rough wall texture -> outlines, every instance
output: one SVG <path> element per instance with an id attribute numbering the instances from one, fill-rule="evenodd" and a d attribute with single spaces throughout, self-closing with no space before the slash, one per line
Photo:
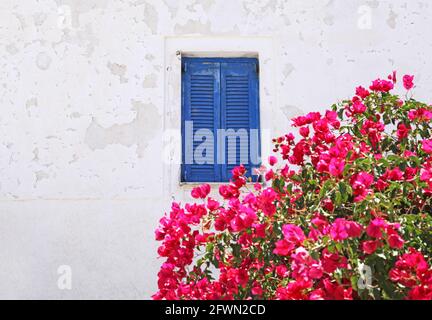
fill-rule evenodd
<path id="1" fill-rule="evenodd" d="M 155 291 L 158 266 L 153 231 L 159 218 L 168 205 L 163 196 L 162 130 L 164 122 L 165 76 L 164 45 L 166 36 L 273 37 L 275 45 L 276 75 L 274 80 L 277 109 L 274 126 L 278 132 L 286 131 L 289 117 L 311 110 L 327 108 L 333 102 L 350 96 L 354 86 L 360 82 L 365 84 L 377 75 L 385 76 L 394 69 L 416 74 L 416 97 L 428 101 L 432 85 L 432 38 L 429 32 L 432 21 L 432 5 L 429 1 L 255 0 L 25 0 L 1 0 L 0 8 L 0 298 L 148 298 Z M 73 275 L 72 290 L 60 290 L 57 284 L 59 265 L 70 265 Z M 184 192 L 175 197 L 182 199 Z"/>

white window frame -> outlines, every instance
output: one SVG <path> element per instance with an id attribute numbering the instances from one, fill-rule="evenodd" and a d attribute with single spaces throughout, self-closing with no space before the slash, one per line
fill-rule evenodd
<path id="1" fill-rule="evenodd" d="M 257 57 L 259 61 L 259 99 L 261 142 L 261 156 L 264 163 L 271 151 L 271 139 L 273 135 L 273 116 L 275 112 L 277 98 L 276 94 L 275 49 L 273 37 L 211 37 L 189 36 L 187 37 L 165 37 L 164 50 L 165 55 L 164 70 L 164 103 L 163 120 L 164 142 L 164 165 L 162 181 L 164 188 L 164 198 L 168 200 L 183 200 L 191 188 L 200 183 L 181 182 L 181 161 L 182 157 L 181 150 L 181 56 L 204 57 Z M 222 183 L 213 183 L 214 186 Z"/>

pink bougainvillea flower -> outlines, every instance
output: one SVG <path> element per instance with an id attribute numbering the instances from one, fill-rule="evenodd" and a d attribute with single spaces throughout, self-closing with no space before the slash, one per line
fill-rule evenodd
<path id="1" fill-rule="evenodd" d="M 390 80 L 394 83 L 398 82 L 397 81 L 397 77 L 396 76 L 397 72 L 395 71 L 393 71 L 392 74 L 389 75 L 388 78 Z"/>
<path id="2" fill-rule="evenodd" d="M 432 139 L 423 139 L 425 140 L 421 141 L 422 146 L 422 150 L 427 153 L 432 153 Z"/>
<path id="3" fill-rule="evenodd" d="M 399 123 L 397 129 L 397 136 L 399 141 L 400 141 L 406 138 L 411 130 L 411 127 L 408 123 L 407 125 L 403 123 Z"/>
<path id="4" fill-rule="evenodd" d="M 361 172 L 357 174 L 353 184 L 355 186 L 359 185 L 363 186 L 368 187 L 373 183 L 374 179 L 372 175 L 366 172 Z"/>
<path id="5" fill-rule="evenodd" d="M 333 176 L 337 177 L 341 176 L 344 170 L 345 166 L 345 160 L 343 159 L 332 158 L 330 161 L 329 168 L 329 173 Z"/>
<path id="6" fill-rule="evenodd" d="M 385 173 L 379 178 L 385 181 L 388 180 L 395 181 L 399 181 L 403 180 L 404 174 L 399 167 L 397 167 L 392 169 L 388 168 L 387 168 Z"/>
<path id="7" fill-rule="evenodd" d="M 432 194 L 432 164 L 431 162 L 427 162 L 420 171 L 420 180 L 426 182 L 428 186 L 422 191 L 426 192 L 428 194 Z"/>
<path id="8" fill-rule="evenodd" d="M 191 192 L 191 196 L 198 199 L 199 198 L 203 199 L 207 197 L 211 190 L 211 188 L 209 184 L 203 184 L 203 185 L 193 188 Z"/>
<path id="9" fill-rule="evenodd" d="M 383 132 L 385 128 L 385 124 L 380 121 L 373 121 L 369 119 L 365 121 L 364 122 L 360 130 L 361 133 L 368 136 L 370 142 L 374 148 L 380 143 L 381 139 L 381 132 Z"/>
<path id="10" fill-rule="evenodd" d="M 408 116 L 409 120 L 413 121 L 418 117 L 418 113 L 417 110 L 411 110 L 408 112 Z"/>
<path id="11" fill-rule="evenodd" d="M 340 128 L 340 122 L 338 119 L 338 117 L 337 112 L 330 110 L 326 110 L 325 114 L 325 118 L 328 122 L 333 128 L 338 129 Z"/>
<path id="12" fill-rule="evenodd" d="M 253 226 L 255 230 L 255 235 L 253 236 L 257 237 L 264 238 L 266 234 L 265 229 L 266 231 L 266 224 L 260 224 L 256 223 L 251 226 Z"/>
<path id="13" fill-rule="evenodd" d="M 337 119 L 338 115 L 337 117 L 337 112 L 330 110 L 326 110 L 325 114 L 325 118 L 330 122 L 338 121 Z"/>
<path id="14" fill-rule="evenodd" d="M 325 279 L 323 280 L 324 288 L 326 293 L 325 295 L 325 299 L 336 300 L 351 300 L 353 299 L 352 294 L 352 289 L 351 287 L 347 288 L 342 285 L 341 285 L 336 282 L 331 282 L 330 279 Z"/>
<path id="15" fill-rule="evenodd" d="M 262 191 L 262 192 L 260 196 L 258 197 L 258 201 L 257 205 L 266 215 L 271 216 L 275 213 L 276 209 L 276 205 L 275 207 L 274 202 L 278 197 L 277 193 L 271 188 L 267 188 Z"/>
<path id="16" fill-rule="evenodd" d="M 232 231 L 237 232 L 238 232 L 247 228 L 251 227 L 252 225 L 256 220 L 257 219 L 257 215 L 255 211 L 245 206 L 240 206 L 239 211 L 231 221 L 230 224 Z"/>
<path id="17" fill-rule="evenodd" d="M 276 265 L 275 271 L 278 277 L 283 278 L 287 277 L 289 274 L 288 267 L 287 269 L 286 265 L 278 265 L 277 267 Z"/>
<path id="18" fill-rule="evenodd" d="M 377 219 L 372 220 L 366 229 L 366 233 L 371 237 L 375 238 L 380 239 L 383 237 L 383 233 L 381 232 L 387 228 L 388 224 L 384 219 L 380 218 L 375 218 Z"/>
<path id="19" fill-rule="evenodd" d="M 312 281 L 303 279 L 299 279 L 299 280 L 288 283 L 287 285 L 283 287 L 279 287 L 276 291 L 276 293 L 277 299 L 282 300 L 307 300 L 308 298 L 309 297 L 305 293 L 307 289 L 311 288 L 313 284 Z"/>
<path id="20" fill-rule="evenodd" d="M 409 299 L 424 299 L 427 297 L 432 298 L 430 287 L 432 283 L 432 269 L 430 269 L 428 264 L 423 255 L 418 251 L 413 248 L 409 248 L 409 252 L 399 257 L 394 267 L 390 270 L 389 275 L 390 280 L 397 282 L 408 288 L 412 288 L 409 294 Z"/>
<path id="21" fill-rule="evenodd" d="M 270 166 L 274 166 L 277 162 L 277 158 L 274 156 L 270 156 L 268 160 L 268 161 L 270 165 Z"/>
<path id="22" fill-rule="evenodd" d="M 346 257 L 335 252 L 336 253 L 330 253 L 326 247 L 322 252 L 321 263 L 322 263 L 323 269 L 325 272 L 330 273 L 334 272 L 337 268 L 346 268 L 347 266 L 347 261 Z"/>
<path id="23" fill-rule="evenodd" d="M 291 269 L 292 271 L 291 276 L 296 279 L 320 279 L 323 275 L 323 269 L 320 261 L 315 260 L 311 257 L 306 249 L 302 247 L 298 247 L 291 255 Z"/>
<path id="24" fill-rule="evenodd" d="M 356 88 L 356 95 L 362 98 L 363 99 L 364 99 L 370 95 L 370 92 L 368 90 L 361 86 L 360 86 Z"/>
<path id="25" fill-rule="evenodd" d="M 275 245 L 276 246 L 274 250 L 273 249 L 273 253 L 278 255 L 285 256 L 289 255 L 290 252 L 295 248 L 294 244 L 290 243 L 284 239 L 276 242 Z"/>
<path id="26" fill-rule="evenodd" d="M 302 126 L 299 130 L 300 135 L 301 135 L 306 138 L 307 137 L 309 136 L 310 131 L 309 127 L 305 126 L 303 128 Z"/>
<path id="27" fill-rule="evenodd" d="M 292 155 L 288 157 L 290 163 L 295 165 L 299 165 L 303 164 L 304 160 L 305 153 L 309 153 L 309 145 L 303 140 L 302 140 L 296 144 L 293 149 Z"/>
<path id="28" fill-rule="evenodd" d="M 432 120 L 432 111 L 428 110 L 424 108 L 421 108 L 417 109 L 409 110 L 408 115 L 409 120 L 413 121 L 416 120 L 422 122 L 426 122 Z"/>
<path id="29" fill-rule="evenodd" d="M 406 181 L 410 181 L 414 180 L 416 176 L 419 171 L 419 168 L 415 167 L 406 167 L 405 170 L 404 176 Z"/>
<path id="30" fill-rule="evenodd" d="M 388 183 L 384 180 L 381 178 L 379 178 L 376 183 L 375 186 L 375 187 L 377 190 L 382 192 L 383 191 L 389 186 L 389 183 Z"/>
<path id="31" fill-rule="evenodd" d="M 432 165 L 429 163 L 427 163 L 420 171 L 420 179 L 421 181 L 425 181 L 427 182 L 432 181 Z"/>
<path id="32" fill-rule="evenodd" d="M 388 243 L 391 248 L 401 249 L 403 247 L 404 243 L 404 241 L 401 236 L 396 233 L 391 233 L 393 234 L 389 234 L 388 239 Z"/>
<path id="33" fill-rule="evenodd" d="M 324 199 L 322 203 L 323 203 L 323 207 L 330 212 L 332 212 L 334 209 L 334 205 L 331 199 L 327 198 L 328 199 Z"/>
<path id="34" fill-rule="evenodd" d="M 403 85 L 406 90 L 408 90 L 412 89 L 414 85 L 413 81 L 414 77 L 413 75 L 404 75 L 403 78 Z"/>
<path id="35" fill-rule="evenodd" d="M 362 248 L 363 252 L 367 254 L 371 254 L 374 253 L 381 244 L 382 243 L 378 240 L 368 240 L 370 241 L 366 241 L 362 242 Z"/>
<path id="36" fill-rule="evenodd" d="M 274 171 L 271 169 L 267 171 L 265 175 L 265 180 L 268 181 L 273 179 L 274 177 Z"/>
<path id="37" fill-rule="evenodd" d="M 298 127 L 300 127 L 307 124 L 310 124 L 320 119 L 321 118 L 321 114 L 318 112 L 311 112 L 304 116 L 300 116 L 292 119 L 293 125 L 293 126 Z"/>
<path id="38" fill-rule="evenodd" d="M 290 166 L 286 165 L 282 168 L 281 173 L 281 174 L 284 178 L 288 178 L 290 173 L 289 168 L 289 167 Z"/>
<path id="39" fill-rule="evenodd" d="M 215 234 L 213 233 L 206 233 L 202 234 L 196 234 L 195 239 L 198 242 L 202 244 L 206 244 L 204 243 L 208 242 L 209 238 L 210 238 Z"/>
<path id="40" fill-rule="evenodd" d="M 263 289 L 259 283 L 258 282 L 254 282 L 254 283 L 251 289 L 251 293 L 254 295 L 261 296 L 263 293 Z"/>
<path id="41" fill-rule="evenodd" d="M 348 221 L 348 223 L 346 225 L 346 229 L 349 236 L 349 237 L 353 238 L 357 238 L 360 237 L 363 231 L 363 226 L 358 223 L 354 221 Z"/>
<path id="42" fill-rule="evenodd" d="M 329 226 L 329 222 L 327 221 L 326 217 L 317 213 L 316 213 L 311 221 L 312 224 L 316 226 L 321 233 L 326 234 L 327 232 L 327 227 Z"/>
<path id="43" fill-rule="evenodd" d="M 341 241 L 351 237 L 356 238 L 354 237 L 359 237 L 362 231 L 362 230 L 361 226 L 357 223 L 353 221 L 349 221 L 343 218 L 337 218 L 333 223 L 331 226 L 330 230 L 330 234 L 333 240 L 337 241 Z"/>
<path id="44" fill-rule="evenodd" d="M 220 206 L 219 202 L 209 197 L 207 201 L 207 207 L 210 211 L 214 211 L 218 209 Z"/>
<path id="45" fill-rule="evenodd" d="M 246 167 L 245 169 L 244 165 L 239 165 L 241 166 L 237 166 L 232 169 L 232 173 L 233 177 L 237 177 L 245 175 L 246 171 Z"/>
<path id="46" fill-rule="evenodd" d="M 350 181 L 355 196 L 354 201 L 357 202 L 362 201 L 365 197 L 373 191 L 370 188 L 374 180 L 373 176 L 366 172 L 360 172 L 352 177 Z"/>
<path id="47" fill-rule="evenodd" d="M 366 106 L 360 101 L 358 100 L 353 103 L 352 110 L 353 114 L 360 114 L 365 112 L 366 110 Z"/>
<path id="48" fill-rule="evenodd" d="M 415 152 L 409 151 L 411 150 L 406 150 L 405 152 L 404 150 L 403 157 L 407 158 L 412 157 L 418 156 L 417 155 L 417 153 Z"/>
<path id="49" fill-rule="evenodd" d="M 254 189 L 255 191 L 259 191 L 263 188 L 262 187 L 261 183 L 257 182 L 258 183 L 254 183 L 253 187 L 254 185 Z"/>
<path id="50" fill-rule="evenodd" d="M 286 240 L 296 245 L 300 245 L 305 239 L 306 238 L 302 229 L 299 227 L 295 225 L 291 224 L 287 224 L 282 227 L 282 232 L 284 236 L 285 240 Z"/>
<path id="51" fill-rule="evenodd" d="M 229 199 L 236 198 L 240 195 L 238 188 L 234 186 L 230 185 L 221 185 L 219 188 L 219 192 L 221 196 L 225 199 Z"/>
<path id="52" fill-rule="evenodd" d="M 382 92 L 388 92 L 394 88 L 394 86 L 393 82 L 385 80 L 377 79 L 372 82 L 372 84 L 369 89 L 373 91 Z"/>

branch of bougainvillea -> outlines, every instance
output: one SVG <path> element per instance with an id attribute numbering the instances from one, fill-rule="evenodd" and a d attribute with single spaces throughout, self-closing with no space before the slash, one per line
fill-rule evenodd
<path id="1" fill-rule="evenodd" d="M 298 209 L 292 208 L 290 209 L 296 213 L 303 213 L 307 211 L 309 209 L 305 207 L 306 208 Z"/>
<path id="2" fill-rule="evenodd" d="M 411 251 L 411 246 L 419 250 L 430 260 L 432 256 L 432 219 L 427 215 L 432 201 L 432 162 L 429 144 L 432 118 L 431 107 L 414 100 L 404 101 L 390 92 L 396 79 L 393 73 L 391 81 L 376 79 L 368 89 L 356 87 L 356 96 L 342 105 L 334 105 L 329 113 L 312 112 L 293 120 L 295 127 L 303 127 L 301 134 L 304 138 L 296 143 L 291 133 L 274 140 L 287 166 L 297 166 L 294 175 L 288 175 L 286 169 L 273 170 L 273 183 L 252 192 L 246 187 L 239 198 L 238 193 L 227 194 L 220 206 L 206 215 L 199 225 L 204 232 L 207 227 L 218 229 L 214 237 L 203 240 L 200 233 L 194 242 L 195 231 L 188 231 L 189 226 L 194 228 L 196 215 L 187 208 L 187 215 L 178 205 L 173 207 L 170 217 L 163 219 L 156 236 L 159 241 L 164 240 L 158 252 L 168 260 L 159 273 L 157 298 L 176 299 L 371 299 L 432 298 L 432 283 L 415 281 L 415 289 L 403 278 L 407 262 L 416 267 L 421 263 L 420 254 Z M 373 283 L 365 290 L 357 287 L 358 264 L 368 264 L 374 268 Z M 202 274 L 196 267 L 188 274 L 191 253 L 204 262 Z M 391 277 L 388 272 L 397 255 L 401 257 L 395 265 Z M 234 175 L 238 176 L 242 169 L 237 168 Z M 204 256 L 201 245 L 206 244 Z M 389 286 L 389 280 L 397 282 Z"/>

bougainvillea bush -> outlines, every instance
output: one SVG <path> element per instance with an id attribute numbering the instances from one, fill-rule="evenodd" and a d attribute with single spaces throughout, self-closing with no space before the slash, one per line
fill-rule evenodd
<path id="1" fill-rule="evenodd" d="M 292 125 L 299 133 L 297 138 L 291 133 L 274 139 L 274 151 L 279 155 L 268 158 L 268 168 L 262 168 L 265 183 L 248 183 L 243 165 L 235 168 L 230 183 L 219 187 L 222 202 L 209 197 L 210 186 L 205 184 L 193 189 L 191 196 L 197 200 L 190 204 L 173 203 L 171 212 L 163 217 L 156 232 L 156 239 L 161 242 L 158 253 L 165 260 L 158 275 L 158 291 L 152 298 L 160 299 L 432 299 L 432 208 L 432 141 L 431 136 L 432 106 L 412 99 L 413 76 L 403 76 L 404 97 L 391 93 L 396 83 L 396 74 L 392 73 L 387 79 L 376 79 L 368 89 L 357 87 L 353 98 L 334 105 L 324 113 L 314 112 L 292 119 Z"/>

